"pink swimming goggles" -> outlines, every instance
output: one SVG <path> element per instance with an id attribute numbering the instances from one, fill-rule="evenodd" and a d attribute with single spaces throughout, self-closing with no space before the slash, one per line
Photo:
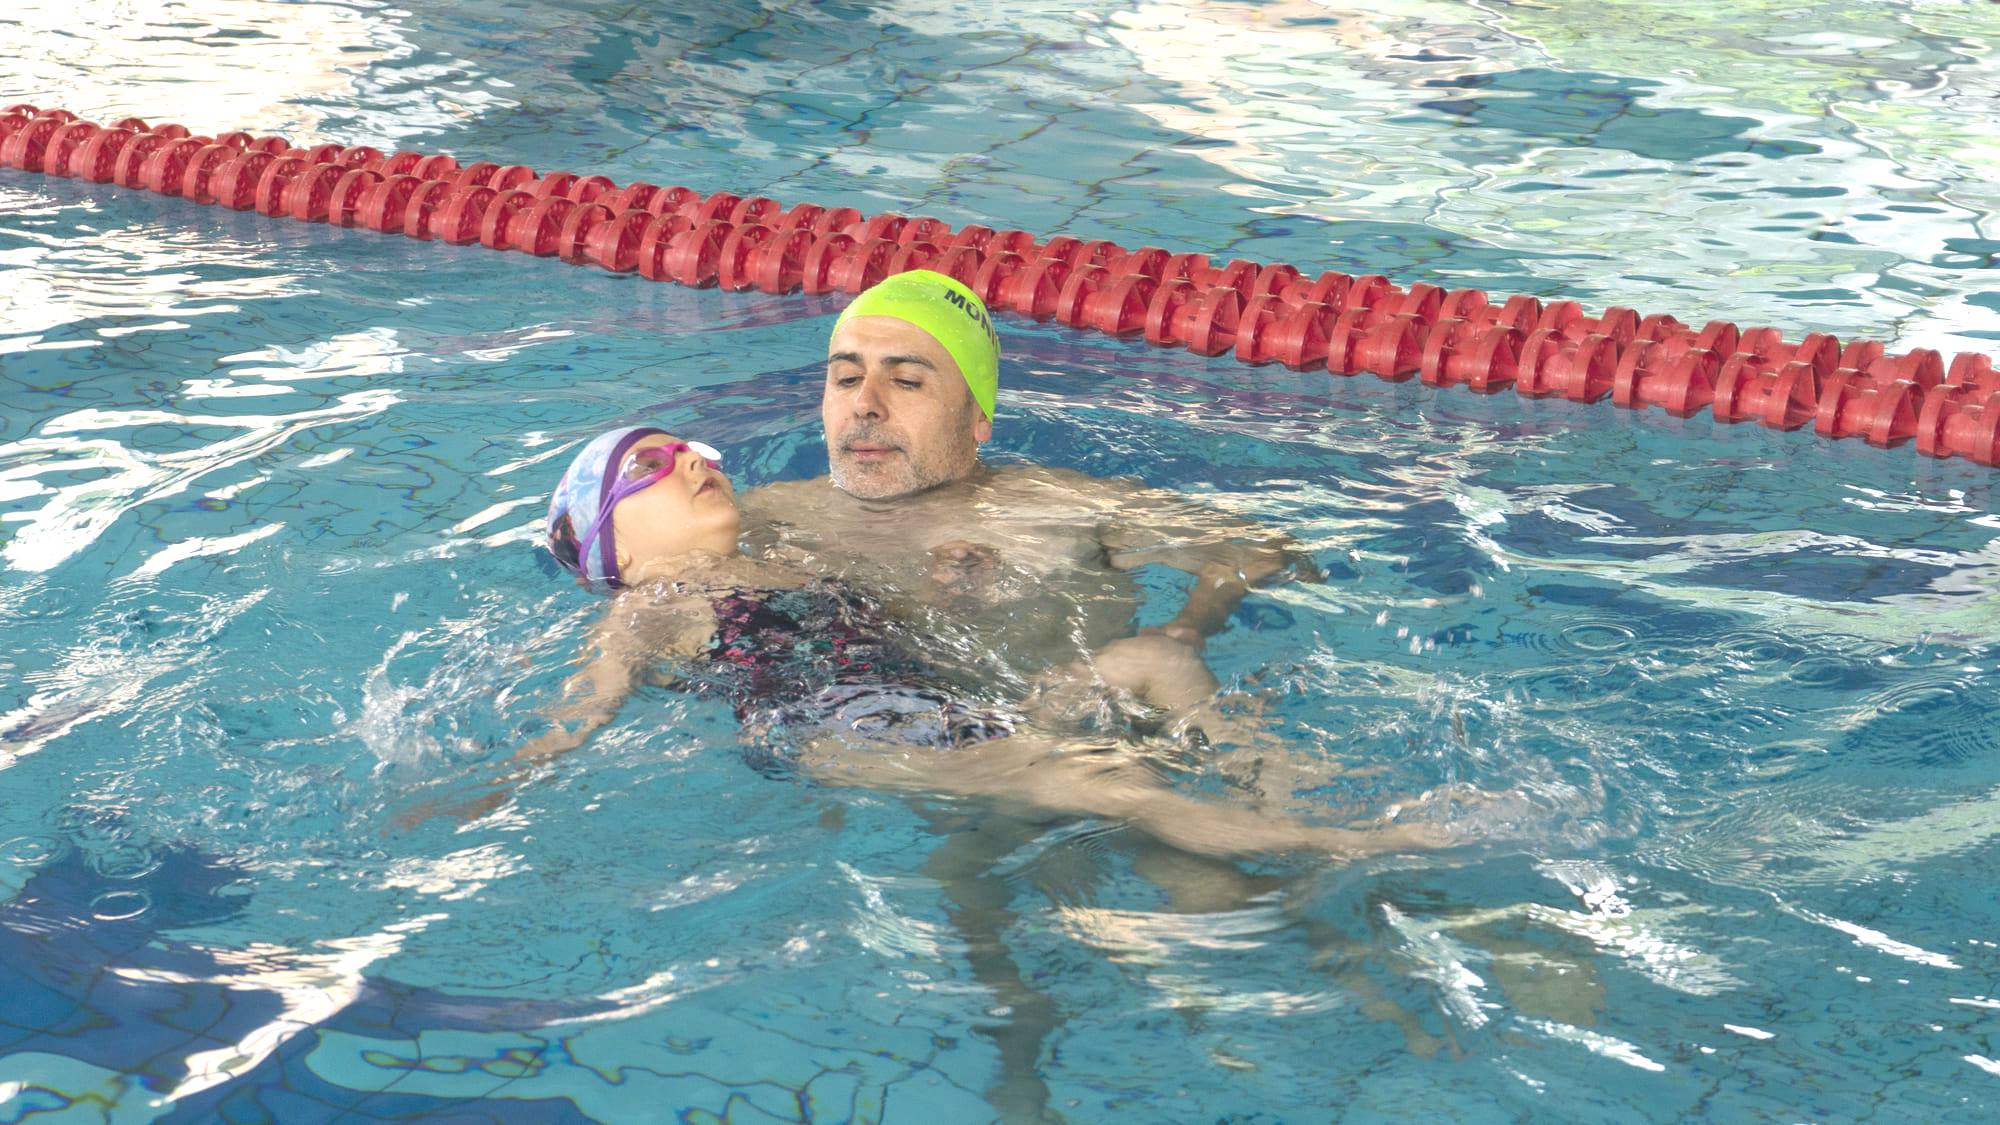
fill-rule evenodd
<path id="1" fill-rule="evenodd" d="M 608 533 L 612 514 L 619 502 L 666 478 L 673 473 L 683 452 L 691 452 L 718 469 L 721 454 L 706 443 L 682 441 L 634 449 L 626 454 L 621 464 L 618 476 L 600 505 L 598 514 L 579 541 L 579 554 L 586 558 L 594 540 L 602 533 Z M 608 577 L 615 582 L 618 577 L 614 553 Z"/>
<path id="2" fill-rule="evenodd" d="M 719 468 L 720 453 L 701 442 L 675 442 L 638 448 L 638 443 L 650 436 L 665 436 L 664 431 L 649 427 L 629 427 L 601 434 L 581 449 L 552 496 L 546 525 L 548 546 L 559 562 L 586 580 L 602 580 L 616 587 L 620 579 L 613 542 L 612 512 L 618 502 L 673 474 L 682 453 L 691 452 Z M 583 523 L 582 535 L 577 535 L 577 523 Z"/>

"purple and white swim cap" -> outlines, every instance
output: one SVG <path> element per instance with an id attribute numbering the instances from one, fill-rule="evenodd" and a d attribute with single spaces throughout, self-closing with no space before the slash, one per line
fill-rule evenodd
<path id="1" fill-rule="evenodd" d="M 620 580 L 612 530 L 608 521 L 589 552 L 589 558 L 579 557 L 579 540 L 596 521 L 617 480 L 619 468 L 628 452 L 641 440 L 650 436 L 667 436 L 665 431 L 651 427 L 626 427 L 606 432 L 591 440 L 577 453 L 552 495 L 546 521 L 546 543 L 557 561 L 586 581 L 601 581 L 616 586 Z"/>

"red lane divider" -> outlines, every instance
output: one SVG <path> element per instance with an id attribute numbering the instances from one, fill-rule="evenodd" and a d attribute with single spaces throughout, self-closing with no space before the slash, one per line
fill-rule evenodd
<path id="1" fill-rule="evenodd" d="M 233 132 L 210 137 L 129 117 L 102 128 L 67 111 L 15 104 L 0 111 L 0 166 L 155 192 L 269 215 L 543 256 L 690 286 L 784 293 L 857 292 L 896 272 L 926 267 L 954 276 L 999 311 L 1212 356 L 1232 352 L 1241 361 L 1446 386 L 1648 408 L 1686 418 L 1707 407 L 1716 419 L 1894 446 L 1911 440 L 1923 455 L 2000 466 L 2000 377 L 1990 356 L 1964 352 L 1950 361 L 1928 348 L 1890 355 L 1880 342 L 1813 334 L 1788 342 L 1777 329 L 1713 320 L 1697 330 L 1673 317 L 1613 307 L 1591 316 L 1578 303 L 1512 295 L 1496 303 L 1485 293 L 1326 272 L 1310 277 L 1291 265 L 1234 260 L 1218 265 L 1202 254 L 968 225 L 955 229 L 942 220 L 737 195 L 483 162 L 462 165 L 452 156 L 327 144 L 301 149 L 280 138 Z"/>

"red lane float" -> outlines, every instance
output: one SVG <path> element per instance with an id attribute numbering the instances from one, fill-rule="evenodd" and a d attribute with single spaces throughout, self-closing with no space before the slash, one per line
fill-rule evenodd
<path id="1" fill-rule="evenodd" d="M 278 217 L 532 254 L 690 286 L 783 293 L 857 292 L 896 272 L 929 267 L 961 280 L 996 310 L 1213 356 L 1231 352 L 1243 363 L 1423 381 L 1426 385 L 1613 404 L 1688 417 L 1706 408 L 1718 419 L 1892 446 L 1912 441 L 1921 454 L 2000 466 L 2000 376 L 1989 356 L 1965 352 L 1948 361 L 1928 348 L 1890 355 L 1881 343 L 1815 333 L 1788 342 L 1776 328 L 1743 329 L 1718 319 L 1696 329 L 1670 316 L 1614 307 L 1592 316 L 1576 303 L 1442 288 L 1236 259 L 1217 266 L 1206 255 L 970 225 L 955 229 L 941 219 L 717 193 L 481 161 L 462 165 L 453 156 L 326 144 L 300 149 L 281 138 L 234 132 L 210 137 L 130 117 L 103 128 L 64 110 L 15 105 L 0 109 L 0 165 L 170 195 Z"/>

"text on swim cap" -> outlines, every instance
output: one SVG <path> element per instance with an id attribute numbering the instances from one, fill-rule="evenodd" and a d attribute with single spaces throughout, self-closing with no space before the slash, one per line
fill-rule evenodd
<path id="1" fill-rule="evenodd" d="M 947 287 L 942 290 L 946 300 L 975 320 L 980 326 L 997 351 L 998 347 L 997 335 L 985 310 L 968 300 L 966 296 L 953 289 Z"/>

